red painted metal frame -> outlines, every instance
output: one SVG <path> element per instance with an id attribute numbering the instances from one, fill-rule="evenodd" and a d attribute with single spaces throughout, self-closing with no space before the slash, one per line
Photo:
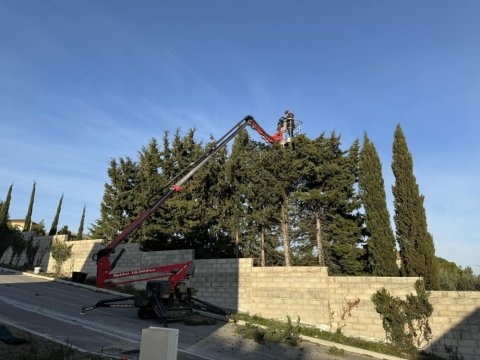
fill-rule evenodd
<path id="1" fill-rule="evenodd" d="M 185 279 L 193 265 L 193 261 L 192 260 L 182 263 L 161 266 L 143 269 L 131 270 L 123 272 L 111 273 L 106 274 L 104 278 L 103 287 L 113 287 L 113 286 L 126 284 L 134 282 L 150 280 L 156 279 L 167 278 L 172 288 Z M 125 281 L 108 281 L 110 280 L 119 279 L 132 276 L 140 276 L 147 274 L 157 274 L 154 276 L 150 276 L 133 279 Z"/>

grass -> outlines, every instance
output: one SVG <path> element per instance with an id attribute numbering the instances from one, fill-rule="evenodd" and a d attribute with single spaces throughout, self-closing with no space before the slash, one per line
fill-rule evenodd
<path id="1" fill-rule="evenodd" d="M 300 325 L 298 318 L 297 323 L 293 328 L 298 335 L 302 335 L 333 342 L 388 355 L 398 356 L 402 356 L 398 349 L 388 344 L 364 340 L 359 338 L 345 336 L 339 331 L 335 333 L 325 331 L 312 327 Z M 241 313 L 234 313 L 230 315 L 230 319 L 234 322 L 242 320 L 248 323 L 244 326 L 239 326 L 237 332 L 246 337 L 252 338 L 259 342 L 265 342 L 269 341 L 269 336 L 264 334 L 272 333 L 275 334 L 289 331 L 292 326 L 290 322 L 286 323 L 282 321 L 264 318 L 258 315 L 252 315 Z M 416 354 L 404 354 L 404 356 L 410 359 L 435 360 L 442 359 L 434 355 L 420 352 Z M 267 329 L 263 329 L 255 325 L 260 325 Z M 274 335 L 272 339 L 276 339 Z M 338 350 L 344 351 L 333 347 Z"/>
<path id="2" fill-rule="evenodd" d="M 280 328 L 265 327 L 251 324 L 247 323 L 243 326 L 237 326 L 236 332 L 247 338 L 250 338 L 259 343 L 267 342 L 272 343 L 285 343 L 292 346 L 296 346 L 300 343 L 301 339 L 298 333 L 298 324 L 294 326 L 290 321 Z"/>
<path id="3" fill-rule="evenodd" d="M 334 346 L 330 347 L 328 352 L 330 355 L 337 356 L 345 356 L 345 351 Z"/>

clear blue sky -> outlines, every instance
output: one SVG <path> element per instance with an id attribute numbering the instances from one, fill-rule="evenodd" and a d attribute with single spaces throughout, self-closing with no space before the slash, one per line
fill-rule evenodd
<path id="1" fill-rule="evenodd" d="M 60 223 L 76 232 L 84 203 L 87 208 L 86 224 L 92 223 L 98 216 L 109 160 L 114 157 L 136 156 L 138 150 L 153 137 L 160 138 L 165 130 L 197 128 L 198 140 L 207 140 L 210 133 L 218 137 L 246 115 L 251 113 L 268 131 L 274 131 L 277 118 L 288 108 L 303 122 L 303 131 L 311 138 L 334 129 L 342 135 L 345 148 L 366 131 L 376 146 L 382 161 L 389 205 L 392 212 L 391 146 L 396 123 L 401 123 L 414 159 L 414 171 L 425 200 L 429 229 L 434 238 L 437 255 L 479 271 L 480 260 L 479 204 L 480 146 L 478 140 L 480 132 L 480 1 L 470 1 L 224 1 L 31 1 L 1 0 L 0 5 L 0 198 L 4 199 L 9 185 L 14 184 L 10 218 L 23 218 L 26 213 L 33 181 L 38 182 L 33 217 L 35 222 L 43 219 L 50 227 L 61 193 L 65 194 Z"/>

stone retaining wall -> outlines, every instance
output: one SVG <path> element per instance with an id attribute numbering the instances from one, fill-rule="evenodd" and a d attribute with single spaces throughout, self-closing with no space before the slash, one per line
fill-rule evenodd
<path id="1" fill-rule="evenodd" d="M 393 295 L 403 297 L 410 293 L 415 293 L 414 284 L 417 278 L 353 277 L 329 277 L 325 267 L 253 267 L 253 259 L 212 259 L 208 260 L 195 260 L 195 276 L 190 280 L 191 286 L 198 290 L 197 297 L 227 308 L 261 315 L 265 317 L 285 319 L 289 315 L 294 322 L 299 317 L 302 322 L 314 325 L 325 330 L 334 331 L 340 328 L 343 334 L 368 339 L 385 341 L 385 333 L 380 316 L 375 310 L 370 298 L 378 289 L 385 288 Z M 433 339 L 426 349 L 446 358 L 480 359 L 480 292 L 454 292 L 432 292 L 430 297 L 434 310 L 430 322 Z M 194 255 L 193 250 L 184 250 L 141 253 L 137 244 L 125 244 L 126 252 L 119 262 L 115 272 L 182 262 L 193 259 Z M 90 257 L 102 247 L 100 239 L 66 242 L 73 245 L 73 258 L 65 263 L 63 269 L 66 274 L 76 271 L 87 272 L 89 276 L 95 276 L 97 266 Z M 52 271 L 55 261 L 47 255 L 37 259 L 47 271 Z M 52 237 L 34 239 L 44 248 L 49 248 Z M 0 261 L 7 262 L 10 258 L 8 251 Z M 144 288 L 145 284 L 137 283 L 138 288 Z"/>

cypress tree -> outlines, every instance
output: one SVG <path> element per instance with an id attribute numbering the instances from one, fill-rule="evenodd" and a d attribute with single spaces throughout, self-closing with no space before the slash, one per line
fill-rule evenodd
<path id="1" fill-rule="evenodd" d="M 31 225 L 31 219 L 33 210 L 34 198 L 35 196 L 36 184 L 34 180 L 32 191 L 29 205 L 27 213 L 25 219 L 23 231 L 30 231 Z"/>
<path id="2" fill-rule="evenodd" d="M 64 195 L 62 194 L 61 198 L 60 198 L 56 213 L 49 232 L 49 236 L 52 236 L 56 234 L 57 232 L 58 223 L 62 205 Z"/>
<path id="3" fill-rule="evenodd" d="M 84 204 L 83 210 L 79 227 L 76 237 L 76 240 L 82 240 L 83 238 L 84 223 L 86 208 Z"/>
<path id="4" fill-rule="evenodd" d="M 7 193 L 6 199 L 0 209 L 0 229 L 8 229 L 9 213 L 9 209 L 11 198 L 12 190 L 13 188 L 13 184 L 11 184 Z"/>
<path id="5" fill-rule="evenodd" d="M 406 140 L 399 123 L 395 131 L 393 147 L 393 156 L 392 169 L 395 176 L 395 183 L 393 187 L 395 215 L 396 234 L 397 240 L 400 246 L 400 254 L 402 262 L 402 273 L 407 276 L 423 276 L 427 289 L 437 289 L 439 284 L 438 271 L 435 260 L 435 252 L 433 240 L 427 229 L 426 213 L 423 205 L 424 201 L 424 196 L 420 194 L 418 185 L 415 177 L 413 173 L 413 163 L 412 156 L 408 149 Z"/>
<path id="6" fill-rule="evenodd" d="M 384 184 L 380 159 L 374 145 L 369 139 L 365 132 L 363 146 L 360 156 L 359 177 L 359 185 L 360 195 L 365 211 L 365 220 L 368 237 L 366 246 L 367 252 L 367 271 L 375 276 L 398 276 L 398 268 L 396 264 L 396 256 L 395 239 L 391 226 L 389 214 L 387 208 Z"/>

